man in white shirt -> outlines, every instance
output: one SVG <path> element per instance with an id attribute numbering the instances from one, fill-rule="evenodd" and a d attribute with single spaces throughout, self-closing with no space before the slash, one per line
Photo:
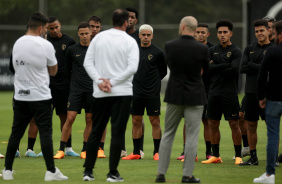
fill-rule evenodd
<path id="1" fill-rule="evenodd" d="M 51 94 L 49 86 L 50 79 L 49 76 L 55 76 L 57 72 L 57 62 L 54 48 L 50 42 L 41 37 L 45 36 L 46 30 L 47 17 L 39 13 L 34 13 L 30 18 L 28 24 L 28 30 L 26 35 L 17 40 L 13 48 L 13 66 L 15 70 L 15 75 L 14 88 L 15 90 L 13 107 L 14 111 L 14 115 L 12 131 L 9 141 L 6 154 L 5 165 L 5 169 L 2 171 L 4 180 L 13 180 L 13 172 L 12 167 L 15 154 L 19 145 L 20 141 L 24 134 L 27 126 L 33 117 L 41 135 L 40 138 L 42 150 L 47 168 L 45 176 L 45 181 L 60 180 L 67 180 L 68 178 L 61 173 L 59 169 L 55 167 L 53 156 L 52 125 L 52 109 Z"/>
<path id="2" fill-rule="evenodd" d="M 131 98 L 133 93 L 132 88 L 132 81 L 134 73 L 137 71 L 139 60 L 139 51 L 138 46 L 135 40 L 125 32 L 128 22 L 129 15 L 126 10 L 118 9 L 114 11 L 112 16 L 113 28 L 102 32 L 96 35 L 90 44 L 85 57 L 84 66 L 88 74 L 93 79 L 94 94 L 93 92 L 94 102 L 92 109 L 93 115 L 92 119 L 93 121 L 92 131 L 87 143 L 86 158 L 84 165 L 85 169 L 83 179 L 84 181 L 94 180 L 93 174 L 93 170 L 97 157 L 97 153 L 103 132 L 110 118 L 111 118 L 112 136 L 111 141 L 109 162 L 110 162 L 109 172 L 107 176 L 107 181 L 112 182 L 123 181 L 118 172 L 117 167 L 119 163 L 123 139 L 124 141 L 125 131 L 130 112 L 130 108 Z"/>

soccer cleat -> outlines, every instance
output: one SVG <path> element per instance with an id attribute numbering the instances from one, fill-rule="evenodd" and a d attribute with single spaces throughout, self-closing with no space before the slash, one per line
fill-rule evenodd
<path id="1" fill-rule="evenodd" d="M 141 159 L 141 155 L 136 154 L 135 156 L 132 152 L 130 155 L 122 158 L 122 160 L 128 160 Z"/>
<path id="2" fill-rule="evenodd" d="M 65 155 L 64 152 L 65 151 L 57 151 L 57 153 L 54 157 L 54 159 L 63 159 Z"/>
<path id="3" fill-rule="evenodd" d="M 3 156 L 0 152 L 0 158 L 4 158 L 4 154 Z"/>
<path id="4" fill-rule="evenodd" d="M 222 162 L 221 157 L 217 157 L 213 156 L 212 157 L 205 161 L 200 162 L 204 164 L 218 163 L 222 163 L 223 161 Z"/>
<path id="5" fill-rule="evenodd" d="M 250 156 L 250 151 L 249 147 L 243 147 L 241 151 L 241 156 L 242 158 L 248 156 Z"/>
<path id="6" fill-rule="evenodd" d="M 164 174 L 160 174 L 158 175 L 157 176 L 155 182 L 158 183 L 162 183 L 166 182 L 165 177 L 165 175 Z"/>
<path id="7" fill-rule="evenodd" d="M 121 153 L 121 158 L 126 157 L 127 156 L 127 152 L 124 150 L 122 150 Z"/>
<path id="8" fill-rule="evenodd" d="M 18 149 L 17 152 L 15 154 L 15 158 L 19 157 L 17 158 L 21 157 L 20 154 L 19 150 Z"/>
<path id="9" fill-rule="evenodd" d="M 190 177 L 183 176 L 182 179 L 182 183 L 200 183 L 200 179 L 198 178 L 196 178 L 192 175 L 191 179 Z"/>
<path id="10" fill-rule="evenodd" d="M 235 164 L 238 165 L 242 163 L 243 163 L 243 161 L 241 157 L 236 157 L 235 160 Z"/>
<path id="11" fill-rule="evenodd" d="M 83 176 L 83 181 L 91 181 L 96 179 L 94 177 L 93 174 L 88 174 L 84 173 Z"/>
<path id="12" fill-rule="evenodd" d="M 110 173 L 108 173 L 106 181 L 109 182 L 120 182 L 124 181 L 122 177 L 120 176 L 118 172 L 114 175 Z"/>
<path id="13" fill-rule="evenodd" d="M 275 175 L 273 174 L 269 176 L 265 175 L 267 174 L 266 173 L 262 174 L 259 178 L 255 178 L 253 181 L 253 183 L 270 183 L 274 184 L 275 182 Z"/>
<path id="14" fill-rule="evenodd" d="M 25 157 L 38 157 L 33 150 L 30 149 L 29 148 L 25 154 Z"/>
<path id="15" fill-rule="evenodd" d="M 158 161 L 159 159 L 159 154 L 157 152 L 153 157 L 154 160 Z"/>
<path id="16" fill-rule="evenodd" d="M 105 153 L 104 155 L 104 150 L 102 150 L 99 146 L 99 149 L 97 155 L 98 158 L 106 158 Z"/>
<path id="17" fill-rule="evenodd" d="M 140 152 L 141 158 L 144 158 L 145 155 L 143 151 L 141 149 Z"/>
<path id="18" fill-rule="evenodd" d="M 81 156 L 77 153 L 73 151 L 72 147 L 70 147 L 66 148 L 66 150 L 65 155 L 68 156 L 78 157 Z"/>
<path id="19" fill-rule="evenodd" d="M 178 157 L 177 160 L 181 160 L 184 159 L 185 155 L 184 157 L 184 153 L 182 153 L 181 156 Z"/>
<path id="20" fill-rule="evenodd" d="M 64 180 L 68 180 L 68 177 L 63 175 L 57 167 L 55 167 L 55 173 L 49 172 L 51 171 L 46 171 L 45 178 L 44 180 L 47 181 L 57 181 Z"/>
<path id="21" fill-rule="evenodd" d="M 43 156 L 42 150 L 37 156 L 40 157 L 38 156 Z"/>
<path id="22" fill-rule="evenodd" d="M 253 159 L 250 157 L 247 161 L 239 164 L 241 166 L 255 165 L 259 165 L 258 160 L 259 159 Z"/>
<path id="23" fill-rule="evenodd" d="M 198 156 L 196 156 L 195 161 L 196 162 L 198 162 Z M 182 159 L 181 162 L 184 162 L 185 159 Z"/>
<path id="24" fill-rule="evenodd" d="M 80 155 L 81 159 L 86 159 L 86 151 L 80 153 L 82 154 Z"/>
<path id="25" fill-rule="evenodd" d="M 14 171 L 4 169 L 3 171 L 2 169 L 3 180 L 13 180 L 14 179 L 13 176 Z"/>

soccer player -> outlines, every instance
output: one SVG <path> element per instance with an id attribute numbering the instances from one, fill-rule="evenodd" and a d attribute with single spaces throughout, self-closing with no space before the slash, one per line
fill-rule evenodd
<path id="1" fill-rule="evenodd" d="M 257 89 L 257 79 L 259 70 L 261 66 L 261 63 L 266 51 L 266 49 L 273 45 L 269 40 L 269 33 L 268 24 L 266 20 L 259 19 L 253 22 L 255 31 L 255 35 L 257 39 L 257 41 L 246 47 L 243 54 L 240 73 L 246 73 L 245 97 L 245 101 L 246 105 L 245 110 L 245 115 L 244 119 L 245 119 L 248 125 L 247 130 L 248 140 L 250 151 L 251 157 L 245 162 L 238 165 L 244 166 L 247 165 L 257 165 L 259 164 L 257 156 L 256 143 L 257 145 L 257 129 L 259 117 L 260 116 L 262 120 L 265 120 L 265 114 L 264 109 L 260 108 L 259 105 Z"/>
<path id="2" fill-rule="evenodd" d="M 87 51 L 84 62 L 84 67 L 93 81 L 94 93 L 93 91 L 94 101 L 92 108 L 92 123 L 93 121 L 92 131 L 88 139 L 86 152 L 87 152 L 84 166 L 85 168 L 83 178 L 84 181 L 94 180 L 93 171 L 97 157 L 97 153 L 102 135 L 109 120 L 111 117 L 111 140 L 109 162 L 109 172 L 107 176 L 107 181 L 112 182 L 119 182 L 123 180 L 117 169 L 120 160 L 120 156 L 123 144 L 127 122 L 129 117 L 132 94 L 132 81 L 134 73 L 137 71 L 139 60 L 139 51 L 138 46 L 135 40 L 125 32 L 128 22 L 129 15 L 126 10 L 118 9 L 114 11 L 112 16 L 113 28 L 99 33 L 91 42 Z"/>
<path id="3" fill-rule="evenodd" d="M 65 58 L 66 63 L 66 76 L 70 83 L 70 94 L 68 100 L 68 107 L 67 118 L 62 130 L 62 132 L 59 151 L 57 153 L 53 158 L 59 159 L 64 158 L 64 152 L 67 140 L 71 133 L 72 125 L 74 122 L 77 115 L 81 113 L 81 109 L 84 108 L 85 110 L 85 116 L 86 126 L 84 132 L 83 147 L 80 155 L 82 159 L 86 159 L 86 149 L 87 141 L 92 129 L 92 115 L 91 108 L 93 100 L 92 96 L 93 88 L 93 82 L 86 72 L 83 66 L 85 55 L 91 40 L 91 33 L 89 24 L 87 22 L 83 22 L 78 25 L 78 35 L 80 42 L 74 45 L 70 46 L 67 50 Z"/>
<path id="4" fill-rule="evenodd" d="M 138 21 L 138 14 L 139 14 L 137 10 L 136 9 L 131 7 L 124 8 L 129 12 L 129 22 L 128 26 L 126 30 L 127 33 L 135 39 L 138 44 L 140 44 L 139 30 L 135 27 Z"/>
<path id="5" fill-rule="evenodd" d="M 7 148 L 5 163 L 5 169 L 2 171 L 4 180 L 14 180 L 13 174 L 14 172 L 12 168 L 14 160 L 14 156 L 19 145 L 20 141 L 24 134 L 27 126 L 33 117 L 40 133 L 41 146 L 47 169 L 44 181 L 61 180 L 67 180 L 68 178 L 61 173 L 59 169 L 55 166 L 53 158 L 52 124 L 52 116 L 53 112 L 52 105 L 51 94 L 49 86 L 50 76 L 55 76 L 58 68 L 54 48 L 51 43 L 42 38 L 46 31 L 47 17 L 39 13 L 35 13 L 29 18 L 27 34 L 19 38 L 14 45 L 13 50 L 13 66 L 15 70 L 15 81 L 14 83 L 15 91 L 13 107 L 14 111 L 12 131 Z"/>
<path id="6" fill-rule="evenodd" d="M 269 41 L 272 43 L 274 43 L 273 29 L 272 26 L 275 22 L 277 20 L 273 17 L 269 16 L 266 16 L 261 19 L 268 21 L 266 22 L 268 22 L 269 32 Z"/>
<path id="7" fill-rule="evenodd" d="M 52 43 L 56 51 L 56 56 L 58 63 L 58 72 L 56 76 L 50 78 L 50 87 L 53 100 L 53 105 L 56 110 L 56 114 L 59 116 L 61 125 L 61 131 L 66 121 L 67 115 L 67 106 L 69 94 L 70 86 L 69 81 L 66 79 L 65 74 L 66 69 L 65 62 L 65 57 L 67 48 L 72 45 L 76 43 L 74 39 L 67 35 L 61 32 L 61 24 L 57 18 L 53 16 L 48 18 L 48 28 L 49 34 L 47 34 L 47 40 Z M 65 154 L 68 156 L 81 156 L 72 150 L 71 141 L 71 135 L 68 139 L 66 146 L 66 150 Z"/>
<path id="8" fill-rule="evenodd" d="M 261 108 L 265 108 L 266 119 L 267 125 L 267 159 L 266 172 L 259 177 L 253 180 L 254 183 L 275 183 L 275 167 L 276 157 L 278 153 L 278 146 L 280 130 L 280 123 L 282 112 L 282 87 L 281 83 L 282 53 L 282 21 L 277 21 L 273 26 L 273 33 L 276 46 L 269 47 L 266 52 L 262 62 L 258 77 L 258 95 L 259 103 Z"/>
<path id="9" fill-rule="evenodd" d="M 90 24 L 90 29 L 92 33 L 91 36 L 91 40 L 100 32 L 102 27 L 101 25 L 102 21 L 100 17 L 96 16 L 91 16 L 88 20 L 89 26 Z M 104 158 L 106 157 L 104 153 L 104 144 L 106 136 L 107 128 L 105 128 L 104 132 L 101 139 L 100 144 L 99 142 L 98 158 Z"/>
<path id="10" fill-rule="evenodd" d="M 139 27 L 139 35 L 141 43 L 139 46 L 140 54 L 140 59 L 138 69 L 134 76 L 133 83 L 133 97 L 131 106 L 132 122 L 133 125 L 132 130 L 132 135 L 134 148 L 133 153 L 128 156 L 122 158 L 122 160 L 126 160 L 141 159 L 140 148 L 141 141 L 142 137 L 142 122 L 145 108 L 150 121 L 152 127 L 152 132 L 154 144 L 154 148 L 153 157 L 154 160 L 159 160 L 159 155 L 158 153 L 161 136 L 160 117 L 159 119 L 160 111 L 160 100 L 161 80 L 166 76 L 167 72 L 167 66 L 165 62 L 165 57 L 163 51 L 152 43 L 153 35 L 153 29 L 149 24 L 145 24 Z"/>
<path id="11" fill-rule="evenodd" d="M 237 92 L 238 88 L 238 82 L 239 70 L 240 62 L 242 57 L 242 53 L 240 49 L 236 46 L 232 44 L 230 39 L 233 34 L 232 30 L 233 26 L 232 22 L 228 20 L 221 20 L 216 23 L 217 34 L 220 44 L 209 49 L 210 57 L 210 65 L 209 74 L 211 78 L 211 85 L 208 97 L 208 102 L 207 113 L 208 121 L 210 128 L 210 136 L 213 156 L 207 160 L 202 162 L 203 164 L 220 163 L 222 162 L 219 152 L 220 133 L 219 126 L 222 115 L 223 113 L 225 118 L 228 122 L 232 132 L 232 137 L 234 145 L 235 151 L 235 164 L 242 163 L 241 152 L 241 133 L 239 125 L 239 104 Z"/>

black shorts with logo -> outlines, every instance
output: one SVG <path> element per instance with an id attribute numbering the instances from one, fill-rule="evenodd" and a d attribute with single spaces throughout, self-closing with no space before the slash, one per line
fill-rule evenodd
<path id="1" fill-rule="evenodd" d="M 225 120 L 235 119 L 239 119 L 239 106 L 238 95 L 236 94 L 209 94 L 208 101 L 208 119 L 215 120 L 221 120 L 222 114 L 224 114 Z"/>
<path id="2" fill-rule="evenodd" d="M 53 101 L 53 108 L 56 109 L 56 115 L 65 114 L 66 116 L 67 112 L 67 105 L 70 89 L 69 87 L 62 88 L 50 87 L 51 91 L 51 93 Z"/>
<path id="3" fill-rule="evenodd" d="M 259 101 L 256 93 L 245 94 L 245 100 L 246 102 L 245 115 L 244 119 L 248 121 L 258 121 L 260 116 L 262 120 L 265 120 L 265 110 L 259 107 Z"/>
<path id="4" fill-rule="evenodd" d="M 83 108 L 85 109 L 85 113 L 91 113 L 91 110 L 94 98 L 92 95 L 94 93 L 90 92 L 70 92 L 70 93 L 67 105 L 67 110 L 70 111 L 75 111 L 79 114 L 81 114 L 81 109 Z"/>
<path id="5" fill-rule="evenodd" d="M 147 115 L 150 116 L 156 116 L 160 115 L 160 106 L 161 104 L 160 99 L 159 97 L 153 98 L 148 98 L 136 97 L 132 97 L 131 108 L 131 114 L 134 115 L 140 115 L 140 116 L 144 115 L 144 111 L 146 107 Z"/>

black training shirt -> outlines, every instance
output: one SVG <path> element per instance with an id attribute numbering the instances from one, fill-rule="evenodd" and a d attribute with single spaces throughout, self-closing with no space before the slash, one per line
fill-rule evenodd
<path id="1" fill-rule="evenodd" d="M 209 74 L 209 72 L 204 72 L 202 76 L 203 81 L 204 83 L 206 94 L 210 93 L 209 92 L 209 89 L 211 84 L 211 80 Z M 206 45 L 210 48 L 214 46 L 215 45 L 207 41 L 207 44 Z"/>
<path id="2" fill-rule="evenodd" d="M 280 45 L 273 46 L 268 48 L 263 59 L 258 77 L 258 96 L 259 100 L 261 100 L 265 98 L 268 100 L 275 101 L 282 101 L 282 77 L 281 73 L 282 63 L 282 43 L 278 44 Z"/>
<path id="3" fill-rule="evenodd" d="M 242 59 L 240 73 L 245 73 L 246 75 L 245 93 L 257 93 L 257 78 L 259 70 L 261 66 L 261 63 L 266 51 L 266 49 L 273 45 L 272 43 L 267 44 L 262 46 L 256 42 L 255 42 L 250 45 L 247 46 L 244 51 Z"/>
<path id="4" fill-rule="evenodd" d="M 220 44 L 218 45 L 210 48 L 209 50 L 211 63 L 210 65 L 209 72 L 211 79 L 211 85 L 209 93 L 212 94 L 232 94 L 237 93 L 238 87 L 238 82 L 239 68 L 242 55 L 242 53 L 239 47 L 238 47 L 233 44 L 226 47 L 222 47 Z"/>
<path id="5" fill-rule="evenodd" d="M 131 36 L 135 39 L 138 45 L 142 42 L 140 42 L 139 34 L 139 30 L 137 28 L 134 33 L 128 34 Z"/>
<path id="6" fill-rule="evenodd" d="M 69 47 L 67 50 L 65 59 L 66 65 L 66 78 L 71 81 L 70 82 L 70 91 L 85 92 L 93 92 L 93 82 L 92 80 L 87 73 L 83 65 L 85 56 L 88 48 L 88 46 L 83 46 L 79 43 Z"/>
<path id="7" fill-rule="evenodd" d="M 160 97 L 161 84 L 161 80 L 166 76 L 167 72 L 167 66 L 165 60 L 165 56 L 163 51 L 155 45 L 152 44 L 148 47 L 140 47 L 140 45 L 139 44 L 140 55 L 140 59 L 138 69 L 134 76 L 133 83 L 133 96 L 137 97 L 152 98 L 156 97 Z"/>
<path id="8" fill-rule="evenodd" d="M 65 59 L 66 51 L 68 47 L 75 44 L 76 43 L 74 39 L 67 35 L 63 33 L 62 37 L 58 38 L 52 38 L 49 33 L 47 36 L 47 40 L 51 42 L 54 47 L 56 51 L 56 57 L 58 64 L 58 71 L 55 77 L 50 77 L 50 87 L 55 87 L 61 89 L 65 88 L 65 87 L 69 86 L 69 82 L 65 77 Z"/>

